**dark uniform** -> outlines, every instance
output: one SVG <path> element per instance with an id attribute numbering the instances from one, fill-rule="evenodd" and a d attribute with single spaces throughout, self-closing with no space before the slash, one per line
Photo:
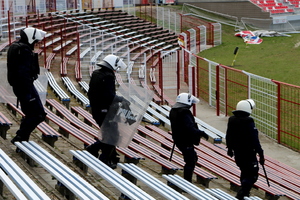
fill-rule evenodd
<path id="1" fill-rule="evenodd" d="M 171 124 L 172 133 L 172 137 L 175 144 L 182 153 L 185 162 L 184 171 L 184 177 L 187 181 L 192 182 L 192 177 L 195 166 L 197 162 L 198 158 L 197 154 L 194 149 L 194 145 L 199 145 L 201 136 L 202 137 L 208 138 L 207 134 L 203 131 L 199 130 L 194 118 L 194 117 L 189 109 L 191 106 L 185 105 L 187 106 L 181 105 L 184 107 L 173 107 L 170 112 L 169 116 Z"/>
<path id="2" fill-rule="evenodd" d="M 28 40 L 26 35 L 21 33 L 21 39 L 17 42 L 13 43 L 9 48 L 7 54 L 7 76 L 9 84 L 12 86 L 14 94 L 15 94 L 21 106 L 21 109 L 25 116 L 22 119 L 19 130 L 17 131 L 16 135 L 11 142 L 13 143 L 17 141 L 28 141 L 31 133 L 36 127 L 40 123 L 45 120 L 46 114 L 37 91 L 33 84 L 34 80 L 38 78 L 39 71 L 38 56 L 33 50 L 34 44 L 29 44 Z"/>
<path id="3" fill-rule="evenodd" d="M 257 181 L 258 177 L 259 165 L 258 167 L 257 153 L 260 157 L 260 163 L 264 165 L 264 159 L 263 150 L 260 144 L 258 136 L 258 130 L 256 129 L 254 121 L 250 114 L 244 111 L 238 110 L 233 112 L 234 115 L 229 118 L 227 130 L 226 135 L 226 142 L 228 150 L 228 155 L 232 157 L 234 154 L 235 161 L 237 165 L 241 171 L 240 180 L 241 184 L 241 188 L 238 192 L 236 197 L 239 199 L 243 199 L 244 196 L 249 196 L 250 191 L 255 182 Z"/>
<path id="4" fill-rule="evenodd" d="M 101 68 L 94 71 L 91 78 L 89 85 L 88 97 L 89 97 L 92 114 L 93 117 L 99 126 L 100 128 L 104 120 L 111 105 L 115 98 L 119 98 L 119 100 L 114 100 L 122 102 L 123 98 L 116 95 L 116 91 L 115 84 L 116 78 L 115 74 L 113 70 L 106 67 L 101 67 Z M 103 143 L 96 138 L 97 142 L 87 147 L 87 150 L 96 157 L 99 157 L 98 151 L 101 149 L 102 152 L 99 158 L 100 160 L 109 165 L 116 164 L 119 160 L 117 156 L 116 147 L 112 145 Z M 116 133 L 111 133 L 114 134 Z"/>

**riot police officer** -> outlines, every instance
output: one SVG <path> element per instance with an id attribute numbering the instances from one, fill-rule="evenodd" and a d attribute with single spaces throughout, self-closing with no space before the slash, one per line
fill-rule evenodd
<path id="1" fill-rule="evenodd" d="M 192 177 L 195 166 L 197 162 L 198 158 L 197 154 L 194 149 L 194 145 L 199 145 L 201 136 L 208 140 L 208 135 L 203 131 L 199 130 L 194 117 L 190 109 L 193 105 L 198 103 L 199 99 L 192 95 L 188 93 L 182 93 L 177 96 L 176 101 L 171 110 L 169 116 L 171 124 L 172 136 L 174 143 L 182 153 L 185 162 L 184 171 L 184 177 L 187 181 L 192 182 Z"/>
<path id="2" fill-rule="evenodd" d="M 89 85 L 88 95 L 90 102 L 91 109 L 92 115 L 95 120 L 100 128 L 110 108 L 113 101 L 121 102 L 125 100 L 123 97 L 116 95 L 116 89 L 115 84 L 116 78 L 115 73 L 118 69 L 123 70 L 127 68 L 127 65 L 118 56 L 112 55 L 107 55 L 102 61 L 97 64 L 100 68 L 93 71 Z M 88 152 L 89 152 L 93 155 L 112 168 L 116 168 L 116 164 L 118 163 L 119 159 L 116 149 L 115 145 L 108 144 L 101 142 L 98 138 L 97 141 L 86 148 Z M 116 133 L 105 133 L 108 134 L 117 134 L 115 130 L 117 129 L 116 127 L 110 131 L 114 132 Z M 101 148 L 101 153 L 100 158 L 98 153 Z M 111 135 L 112 138 L 117 136 Z M 117 125 L 113 121 L 112 124 Z"/>
<path id="3" fill-rule="evenodd" d="M 258 173 L 259 169 L 257 157 L 257 153 L 259 156 L 259 161 L 261 165 L 264 165 L 264 154 L 258 136 L 258 131 L 256 127 L 253 119 L 250 115 L 255 107 L 255 103 L 252 99 L 248 99 L 239 101 L 236 106 L 236 110 L 232 112 L 234 114 L 229 119 L 226 134 L 226 142 L 228 150 L 227 153 L 230 157 L 234 157 L 235 161 L 241 172 L 240 176 L 241 188 L 237 193 L 236 198 L 240 199 L 244 199 L 244 197 L 249 196 L 252 187 L 258 178 Z"/>
<path id="4" fill-rule="evenodd" d="M 37 91 L 33 83 L 38 77 L 39 71 L 38 55 L 33 52 L 35 44 L 43 39 L 46 33 L 39 29 L 30 27 L 24 29 L 20 31 L 20 40 L 16 42 L 12 43 L 8 50 L 7 55 L 7 78 L 10 85 L 12 86 L 14 94 L 16 95 L 17 99 L 21 106 L 21 109 L 25 116 L 22 118 L 19 130 L 16 132 L 16 136 L 10 141 L 14 144 L 17 141 L 28 141 L 30 137 L 31 132 L 35 129 L 38 124 L 44 121 L 46 114 Z"/>

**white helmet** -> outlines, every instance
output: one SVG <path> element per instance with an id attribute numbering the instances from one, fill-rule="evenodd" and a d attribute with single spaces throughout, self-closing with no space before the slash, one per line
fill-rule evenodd
<path id="1" fill-rule="evenodd" d="M 104 66 L 115 71 L 119 70 L 119 69 L 123 70 L 127 68 L 127 66 L 120 57 L 110 54 L 111 55 L 107 55 L 103 60 L 96 64 L 99 65 Z"/>
<path id="2" fill-rule="evenodd" d="M 200 102 L 200 100 L 194 96 L 188 93 L 182 93 L 178 95 L 176 99 L 176 102 L 179 103 L 185 104 L 191 106 L 192 104 L 196 104 Z"/>
<path id="3" fill-rule="evenodd" d="M 29 45 L 30 44 L 32 44 L 36 41 L 40 41 L 45 37 L 46 33 L 45 31 L 35 28 L 31 27 L 29 27 L 22 30 L 26 35 L 28 40 Z M 21 36 L 22 38 L 22 35 Z"/>
<path id="4" fill-rule="evenodd" d="M 255 103 L 252 99 L 248 99 L 246 100 L 242 100 L 238 102 L 236 106 L 236 110 L 244 111 L 250 114 L 252 113 L 252 111 L 255 107 Z"/>

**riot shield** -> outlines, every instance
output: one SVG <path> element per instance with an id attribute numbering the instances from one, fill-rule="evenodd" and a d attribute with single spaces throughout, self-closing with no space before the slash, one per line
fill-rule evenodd
<path id="1" fill-rule="evenodd" d="M 17 99 L 12 89 L 7 80 L 7 67 L 6 62 L 1 62 L 0 65 L 0 102 L 3 103 L 11 103 L 15 104 L 17 103 Z M 47 90 L 48 80 L 46 75 L 45 74 L 46 69 L 44 68 L 40 68 L 40 75 L 39 75 L 37 80 L 34 81 L 34 85 L 36 88 L 39 94 L 41 100 L 44 106 L 46 100 Z"/>
<path id="2" fill-rule="evenodd" d="M 110 107 L 99 132 L 99 139 L 104 143 L 116 146 L 123 147 L 127 147 L 131 141 L 148 107 L 153 96 L 153 92 L 144 88 L 129 84 L 121 84 L 118 90 L 117 95 L 114 99 Z M 142 105 L 134 99 L 138 99 L 144 103 Z"/>
<path id="3" fill-rule="evenodd" d="M 43 105 L 45 105 L 47 96 L 48 79 L 47 75 L 45 73 L 47 70 L 45 68 L 41 67 L 40 70 L 40 75 L 39 75 L 37 80 L 34 81 L 34 85 L 37 90 L 38 93 L 40 98 Z"/>

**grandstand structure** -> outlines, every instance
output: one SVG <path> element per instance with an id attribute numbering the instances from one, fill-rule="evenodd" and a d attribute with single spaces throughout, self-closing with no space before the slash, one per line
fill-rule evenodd
<path id="1" fill-rule="evenodd" d="M 1 104 L 0 126 L 1 130 L 0 150 L 0 195 L 8 199 L 18 198 L 39 199 L 177 199 L 232 199 L 239 186 L 239 170 L 232 159 L 226 155 L 226 148 L 222 142 L 225 137 L 223 133 L 197 119 L 198 127 L 210 133 L 210 141 L 202 141 L 197 150 L 199 158 L 194 174 L 194 184 L 187 183 L 173 174 L 181 175 L 184 162 L 179 151 L 175 147 L 172 162 L 169 158 L 173 144 L 168 116 L 169 109 L 174 103 L 174 93 L 169 97 L 170 91 L 178 92 L 188 90 L 202 97 L 201 85 L 196 86 L 194 77 L 201 73 L 192 70 L 199 60 L 192 56 L 201 50 L 221 43 L 221 23 L 207 23 L 197 27 L 189 27 L 187 32 L 182 33 L 182 43 L 178 43 L 178 33 L 140 18 L 123 9 L 118 9 L 111 6 L 88 9 L 67 9 L 69 4 L 60 11 L 21 15 L 14 13 L 11 22 L 2 20 L 6 28 L 2 29 L 1 59 L 5 60 L 7 46 L 16 39 L 20 30 L 28 25 L 48 31 L 46 37 L 36 50 L 40 55 L 40 62 L 46 70 L 49 83 L 48 96 L 45 107 L 47 118 L 31 136 L 31 141 L 16 144 L 22 152 L 18 154 L 14 152 L 15 148 L 8 140 L 13 137 L 18 126 L 18 121 L 23 115 L 22 111 L 12 102 Z M 86 146 L 94 142 L 99 130 L 89 111 L 89 103 L 86 95 L 90 74 L 97 67 L 96 63 L 109 53 L 119 55 L 128 65 L 128 71 L 117 73 L 117 84 L 133 84 L 155 91 L 152 101 L 132 141 L 127 148 L 117 148 L 122 159 L 117 170 L 112 170 L 84 150 Z M 255 186 L 254 194 L 247 199 L 277 199 L 281 198 L 300 199 L 300 172 L 278 161 L 266 156 L 266 169 L 270 178 L 271 187 L 266 186 L 265 175 L 261 168 L 259 179 Z M 183 77 L 172 79 L 177 70 L 183 72 Z M 178 79 L 183 82 L 176 88 Z M 136 97 L 132 97 L 133 101 L 140 102 Z M 61 1 L 46 1 L 52 3 Z M 7 92 L 1 89 L 1 94 Z"/>
<path id="2" fill-rule="evenodd" d="M 296 32 L 300 30 L 300 16 L 299 1 L 291 0 L 264 0 L 260 1 L 252 0 L 240 0 L 232 2 L 228 1 L 213 1 L 198 2 L 188 1 L 181 2 L 186 5 L 186 9 L 183 9 L 183 13 L 193 13 L 208 19 L 209 19 L 212 13 L 215 16 L 213 20 L 220 22 L 228 23 L 236 26 L 236 29 L 257 30 L 257 29 L 262 30 L 274 31 L 283 32 Z"/>

